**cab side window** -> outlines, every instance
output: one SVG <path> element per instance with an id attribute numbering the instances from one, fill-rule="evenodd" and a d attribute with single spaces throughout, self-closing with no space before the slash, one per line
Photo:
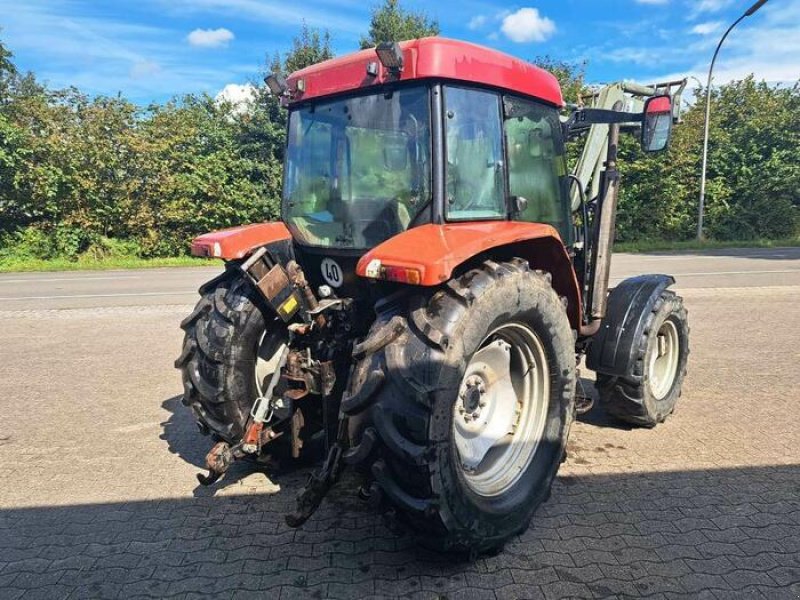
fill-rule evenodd
<path id="1" fill-rule="evenodd" d="M 556 227 L 566 242 L 571 234 L 570 211 L 566 197 L 567 173 L 565 151 L 561 135 L 561 128 L 556 109 L 523 99 L 508 96 L 504 97 L 505 131 L 508 160 L 509 191 L 511 195 L 524 197 L 527 201 L 527 208 L 514 218 L 522 221 L 546 223 Z"/>
<path id="2" fill-rule="evenodd" d="M 507 215 L 503 169 L 502 129 L 500 115 L 499 95 L 489 91 L 448 86 L 445 90 L 446 163 L 446 180 L 447 218 L 451 220 L 470 220 L 503 218 Z"/>

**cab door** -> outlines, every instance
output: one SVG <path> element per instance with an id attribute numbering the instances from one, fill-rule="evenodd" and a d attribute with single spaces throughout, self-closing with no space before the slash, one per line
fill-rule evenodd
<path id="1" fill-rule="evenodd" d="M 528 99 L 506 95 L 503 100 L 505 146 L 507 157 L 509 195 L 525 198 L 525 208 L 513 216 L 514 220 L 550 224 L 558 230 L 564 242 L 569 244 L 574 236 L 569 199 L 566 154 L 557 109 Z"/>

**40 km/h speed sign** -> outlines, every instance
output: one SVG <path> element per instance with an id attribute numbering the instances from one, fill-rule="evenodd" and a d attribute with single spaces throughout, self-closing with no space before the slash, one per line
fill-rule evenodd
<path id="1" fill-rule="evenodd" d="M 338 263 L 334 260 L 329 258 L 324 258 L 321 263 L 321 272 L 324 279 L 330 286 L 337 288 L 341 286 L 343 282 L 343 275 L 342 270 Z"/>

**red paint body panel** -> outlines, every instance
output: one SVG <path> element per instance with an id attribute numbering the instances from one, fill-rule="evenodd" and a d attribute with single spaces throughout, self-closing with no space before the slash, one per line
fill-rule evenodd
<path id="1" fill-rule="evenodd" d="M 356 271 L 359 276 L 366 277 L 367 264 L 377 258 L 385 265 L 419 269 L 421 276 L 420 285 L 434 286 L 448 280 L 456 267 L 472 257 L 490 248 L 536 238 L 549 237 L 559 238 L 557 230 L 546 224 L 492 221 L 441 225 L 429 224 L 410 229 L 384 242 L 368 252 L 359 260 Z"/>
<path id="2" fill-rule="evenodd" d="M 457 267 L 477 255 L 492 250 L 511 256 L 516 256 L 526 259 L 532 267 L 550 272 L 553 278 L 553 286 L 557 293 L 568 300 L 568 315 L 573 326 L 577 328 L 581 322 L 581 293 L 571 261 L 557 231 L 549 225 L 538 223 L 493 221 L 437 225 L 433 224 L 423 225 L 406 231 L 388 240 L 366 253 L 358 262 L 356 271 L 359 276 L 366 277 L 368 265 L 375 260 L 380 260 L 382 266 L 410 268 L 420 271 L 420 286 L 435 286 L 449 280 Z"/>
<path id="3" fill-rule="evenodd" d="M 404 68 L 398 79 L 402 81 L 428 79 L 447 79 L 475 83 L 505 89 L 538 98 L 556 106 L 563 106 L 564 102 L 557 79 L 550 73 L 526 61 L 479 45 L 438 37 L 429 37 L 400 43 L 404 58 Z M 293 94 L 291 102 L 295 102 L 345 92 L 354 91 L 394 80 L 394 76 L 387 72 L 380 63 L 374 49 L 367 49 L 317 64 L 293 73 L 288 79 L 289 87 Z M 371 61 L 378 64 L 378 74 L 374 77 L 367 76 L 366 68 Z M 297 89 L 298 80 L 303 80 L 304 92 Z"/>
<path id="4" fill-rule="evenodd" d="M 291 240 L 291 234 L 282 222 L 274 222 L 248 225 L 221 230 L 201 235 L 195 238 L 191 244 L 191 255 L 203 257 L 221 258 L 227 260 L 243 258 L 259 247 L 274 241 Z"/>

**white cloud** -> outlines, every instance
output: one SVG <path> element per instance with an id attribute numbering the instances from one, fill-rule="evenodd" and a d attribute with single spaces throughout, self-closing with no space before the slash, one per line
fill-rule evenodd
<path id="1" fill-rule="evenodd" d="M 518 43 L 533 42 L 543 42 L 552 36 L 556 30 L 556 25 L 551 19 L 541 16 L 538 10 L 534 8 L 525 7 L 520 9 L 513 13 L 509 14 L 503 18 L 501 29 L 504 34 L 511 40 Z"/>
<path id="2" fill-rule="evenodd" d="M 718 12 L 732 3 L 732 0 L 699 0 L 690 2 L 692 7 L 691 14 L 691 18 L 695 18 L 704 13 L 713 13 Z"/>
<path id="3" fill-rule="evenodd" d="M 233 107 L 234 114 L 241 114 L 247 112 L 250 108 L 256 97 L 256 88 L 250 84 L 241 84 L 229 83 L 214 96 L 217 103 L 229 102 Z"/>
<path id="4" fill-rule="evenodd" d="M 665 51 L 659 48 L 639 47 L 626 46 L 612 49 L 603 53 L 603 60 L 614 63 L 623 64 L 633 64 L 643 66 L 648 66 L 656 64 L 663 64 L 664 62 L 674 60 Z"/>
<path id="5" fill-rule="evenodd" d="M 190 45 L 197 47 L 216 47 L 227 46 L 229 42 L 233 40 L 235 36 L 231 31 L 225 28 L 218 28 L 216 29 L 196 29 L 189 33 L 187 40 Z"/>
<path id="6" fill-rule="evenodd" d="M 718 21 L 714 22 L 701 23 L 696 25 L 691 29 L 691 33 L 699 35 L 708 35 L 715 32 L 719 30 L 722 24 L 721 22 Z"/>
<path id="7" fill-rule="evenodd" d="M 467 26 L 471 30 L 475 30 L 479 29 L 485 25 L 487 21 L 487 17 L 483 15 L 477 15 L 472 17 Z"/>
<path id="8" fill-rule="evenodd" d="M 216 56 L 200 62 L 180 30 L 162 26 L 145 25 L 122 18 L 88 16 L 74 9 L 76 3 L 57 0 L 30 0 L 16 4 L 14 10 L 1 12 L 4 0 L 0 0 L 0 11 L 3 15 L 2 38 L 15 52 L 25 69 L 33 69 L 39 80 L 55 88 L 75 86 L 87 94 L 114 95 L 121 90 L 129 100 L 145 105 L 154 100 L 162 101 L 170 96 L 202 92 L 215 93 L 225 82 L 244 78 L 258 72 L 259 64 L 242 62 L 234 64 Z"/>

